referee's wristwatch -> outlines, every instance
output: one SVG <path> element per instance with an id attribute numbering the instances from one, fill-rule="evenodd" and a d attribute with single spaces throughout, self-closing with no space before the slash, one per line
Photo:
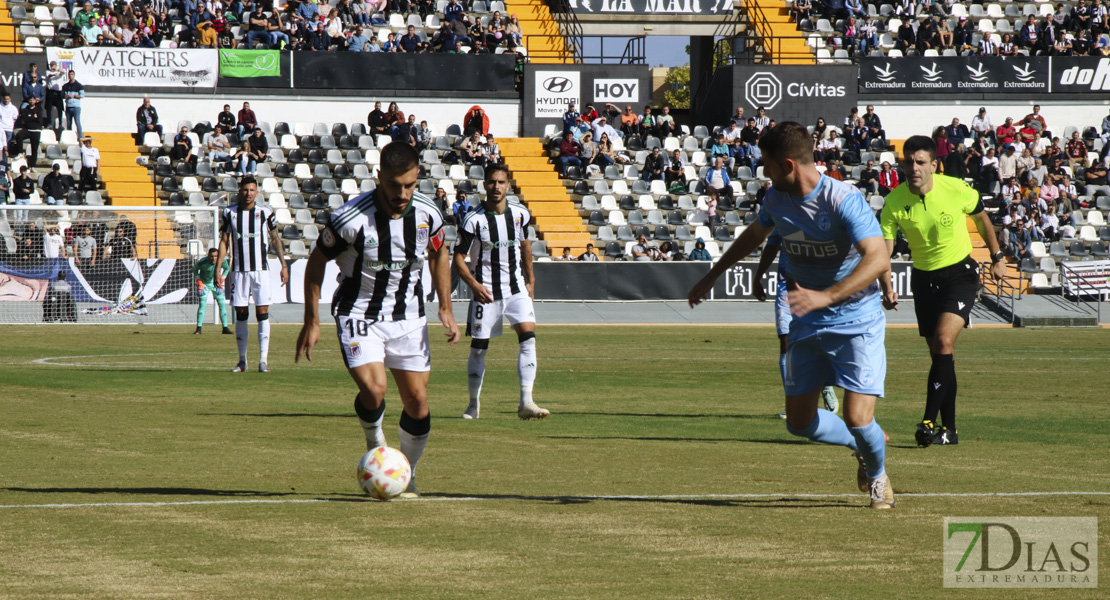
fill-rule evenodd
<path id="1" fill-rule="evenodd" d="M 1006 255 L 1001 250 L 991 255 L 992 265 L 1002 261 Z"/>

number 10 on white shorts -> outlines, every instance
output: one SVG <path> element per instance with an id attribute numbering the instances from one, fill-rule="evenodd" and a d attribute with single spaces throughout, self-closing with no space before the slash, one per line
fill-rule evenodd
<path id="1" fill-rule="evenodd" d="M 430 371 L 430 357 L 426 319 L 422 318 L 397 321 L 373 321 L 351 317 L 339 316 L 336 320 L 338 336 L 344 360 L 348 369 L 372 363 L 384 363 L 386 368 L 417 372 Z"/>

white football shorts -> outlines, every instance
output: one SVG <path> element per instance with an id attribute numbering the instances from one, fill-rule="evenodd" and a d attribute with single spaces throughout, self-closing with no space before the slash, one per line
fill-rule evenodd
<path id="1" fill-rule="evenodd" d="M 257 306 L 269 306 L 271 302 L 271 294 L 270 273 L 266 271 L 254 271 L 242 272 L 232 271 L 228 276 L 232 289 L 232 307 L 247 307 L 251 301 Z"/>
<path id="2" fill-rule="evenodd" d="M 476 339 L 488 339 L 500 336 L 502 332 L 502 317 L 508 320 L 511 325 L 528 322 L 534 323 L 536 321 L 532 299 L 527 292 L 522 292 L 501 300 L 496 300 L 488 304 L 482 304 L 475 299 L 470 300 L 467 327 L 467 336 Z"/>
<path id="3" fill-rule="evenodd" d="M 430 358 L 427 321 L 424 317 L 399 321 L 372 322 L 354 317 L 340 316 L 335 319 L 343 358 L 348 369 L 372 363 L 383 363 L 386 368 L 417 372 L 430 371 Z"/>

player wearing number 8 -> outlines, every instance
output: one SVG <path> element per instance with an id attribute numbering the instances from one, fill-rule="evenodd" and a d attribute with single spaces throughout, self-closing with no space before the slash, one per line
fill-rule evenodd
<path id="1" fill-rule="evenodd" d="M 427 402 L 430 360 L 421 275 L 426 253 L 432 280 L 439 303 L 439 318 L 452 345 L 461 337 L 450 308 L 450 254 L 444 244 L 443 215 L 433 202 L 416 192 L 419 156 L 412 146 L 399 142 L 388 145 L 382 150 L 378 189 L 359 195 L 333 212 L 308 260 L 305 275 L 305 317 L 296 348 L 295 362 L 303 355 L 309 360 L 320 336 L 318 305 L 327 262 L 335 260 L 341 275 L 331 305 L 344 362 L 359 391 L 354 404 L 369 449 L 387 445 L 382 429 L 387 385 L 386 368 L 392 371 L 403 405 L 399 429 L 399 448 L 411 465 L 414 477 L 403 496 L 416 496 L 415 470 L 425 447 L 431 423 Z"/>
<path id="2" fill-rule="evenodd" d="M 517 413 L 521 419 L 541 419 L 549 416 L 549 411 L 536 405 L 532 397 L 537 365 L 535 333 L 534 282 L 531 247 L 525 233 L 531 219 L 530 214 L 521 203 L 508 200 L 510 174 L 507 166 L 496 164 L 486 168 L 484 183 L 487 194 L 479 207 L 465 216 L 462 221 L 454 255 L 454 266 L 462 281 L 469 286 L 473 294 L 468 313 L 467 335 L 472 338 L 468 367 L 469 404 L 462 417 L 466 419 L 478 419 L 480 410 L 480 394 L 485 372 L 485 358 L 490 338 L 501 335 L 502 317 L 507 318 L 519 338 L 518 373 L 520 381 L 520 400 Z M 465 261 L 469 255 L 470 265 Z"/>

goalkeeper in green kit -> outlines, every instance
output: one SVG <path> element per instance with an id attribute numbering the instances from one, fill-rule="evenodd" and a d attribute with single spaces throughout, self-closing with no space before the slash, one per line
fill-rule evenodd
<path id="1" fill-rule="evenodd" d="M 227 312 L 224 289 L 216 286 L 214 278 L 218 256 L 218 250 L 211 247 L 206 257 L 196 262 L 193 268 L 193 273 L 196 278 L 200 296 L 197 317 L 197 327 L 193 334 L 197 335 L 201 334 L 210 291 L 215 300 L 219 309 L 220 320 L 223 327 L 222 334 L 234 334 L 228 327 Z M 222 276 L 226 276 L 230 269 L 229 261 L 226 257 L 220 268 Z"/>

